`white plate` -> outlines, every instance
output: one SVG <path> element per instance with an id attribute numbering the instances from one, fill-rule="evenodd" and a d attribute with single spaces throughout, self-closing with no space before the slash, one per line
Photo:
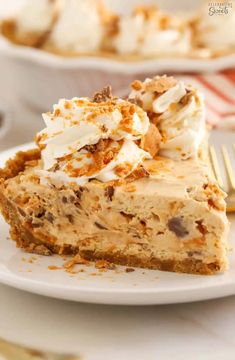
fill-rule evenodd
<path id="1" fill-rule="evenodd" d="M 187 302 L 216 298 L 225 296 L 235 294 L 235 269 L 234 252 L 230 252 L 230 268 L 227 274 L 211 276 L 200 276 L 170 273 L 151 270 L 136 269 L 133 273 L 125 273 L 125 267 L 118 267 L 118 271 L 109 270 L 108 272 L 100 272 L 92 266 L 88 267 L 80 265 L 75 270 L 82 268 L 86 271 L 75 274 L 70 274 L 62 270 L 49 270 L 47 266 L 61 266 L 65 261 L 57 256 L 49 257 L 37 256 L 32 256 L 37 259 L 31 263 L 32 255 L 26 254 L 15 247 L 15 243 L 8 238 L 8 227 L 3 219 L 0 217 L 0 282 L 24 290 L 35 293 L 52 297 L 84 302 L 108 304 L 142 305 Z M 0 156 L 0 166 L 18 150 L 33 147 L 32 143 L 3 152 Z M 225 140 L 228 142 L 233 139 L 234 135 L 228 133 L 220 134 L 216 136 L 217 142 Z M 235 233 L 235 217 L 231 216 L 231 229 L 229 239 L 231 244 L 235 241 L 234 237 Z"/>

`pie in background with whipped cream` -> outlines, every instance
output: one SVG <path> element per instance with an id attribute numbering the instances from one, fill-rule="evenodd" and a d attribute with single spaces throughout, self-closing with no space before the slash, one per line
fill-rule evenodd
<path id="1" fill-rule="evenodd" d="M 213 274 L 227 270 L 227 242 L 228 222 L 226 216 L 224 194 L 216 182 L 207 161 L 207 133 L 205 121 L 205 107 L 202 94 L 194 88 L 167 76 L 158 77 L 132 83 L 128 100 L 112 97 L 110 86 L 94 95 L 93 99 L 85 98 L 62 99 L 53 107 L 53 111 L 42 115 L 47 127 L 36 135 L 37 148 L 26 152 L 19 152 L 14 159 L 8 161 L 5 168 L 0 171 L 0 208 L 9 226 L 12 239 L 25 251 L 48 255 L 55 253 L 78 255 L 88 260 L 106 260 L 116 264 L 195 274 Z"/>
<path id="2" fill-rule="evenodd" d="M 122 60 L 136 60 L 148 58 L 170 57 L 191 58 L 211 58 L 235 52 L 235 8 L 229 8 L 227 14 L 210 16 L 207 3 L 200 9 L 191 14 L 171 14 L 164 11 L 155 6 L 148 5 L 138 6 L 133 9 L 132 13 L 125 13 L 121 15 L 107 8 L 102 0 L 27 0 L 21 10 L 11 19 L 2 20 L 1 33 L 12 42 L 16 44 L 36 47 L 63 56 L 79 56 L 83 55 L 109 57 Z"/>

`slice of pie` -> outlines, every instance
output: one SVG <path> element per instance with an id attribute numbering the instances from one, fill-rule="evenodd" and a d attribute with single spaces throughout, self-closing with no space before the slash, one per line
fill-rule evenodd
<path id="1" fill-rule="evenodd" d="M 85 98 L 61 99 L 51 113 L 42 114 L 47 127 L 36 136 L 37 149 L 18 153 L 14 159 L 9 161 L 1 172 L 0 195 L 0 204 L 3 215 L 11 227 L 11 237 L 16 241 L 17 246 L 27 251 L 47 255 L 55 253 L 79 255 L 88 260 L 103 259 L 116 264 L 196 274 L 211 274 L 225 271 L 227 267 L 226 242 L 228 226 L 225 210 L 224 193 L 220 190 L 211 173 L 206 154 L 207 140 L 203 99 L 198 91 L 166 76 L 133 83 L 129 101 L 112 97 L 109 87 L 96 94 L 92 100 Z"/>

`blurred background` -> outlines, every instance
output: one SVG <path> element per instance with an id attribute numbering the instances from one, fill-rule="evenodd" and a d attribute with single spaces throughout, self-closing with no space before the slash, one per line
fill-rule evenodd
<path id="1" fill-rule="evenodd" d="M 163 73 L 189 73 L 193 70 L 200 73 L 221 69 L 231 68 L 231 57 L 228 64 L 228 59 L 222 60 L 218 59 L 212 63 L 201 60 L 191 62 L 184 58 L 178 59 L 168 57 L 167 61 L 159 59 L 132 65 L 119 60 L 115 64 L 104 58 L 100 59 L 93 57 L 87 59 L 74 57 L 70 58 L 65 58 L 34 49 L 11 44 L 1 36 L 0 43 L 0 66 L 1 70 L 0 101 L 1 119 L 0 135 L 1 139 L 0 146 L 0 151 L 15 145 L 31 141 L 35 133 L 42 128 L 41 112 L 50 110 L 53 104 L 61 97 L 86 96 L 90 95 L 101 86 L 112 84 L 116 95 L 126 95 L 128 91 L 128 84 L 135 78 L 143 79 L 147 76 Z M 136 5 L 154 4 L 164 11 L 168 11 L 173 14 L 179 13 L 186 17 L 190 16 L 202 6 L 208 11 L 209 2 L 202 0 L 159 0 L 155 1 L 145 0 L 106 0 L 105 2 L 109 9 L 121 14 L 128 14 Z M 7 19 L 14 17 L 26 2 L 26 0 L 0 0 L 0 19 Z M 31 0 L 34 7 L 42 1 Z M 25 18 L 30 19 L 30 8 Z M 220 21 L 221 17 L 214 18 L 213 22 Z M 62 0 L 65 4 L 71 0 Z M 218 119 L 218 113 L 214 117 Z"/>
<path id="2" fill-rule="evenodd" d="M 139 4 L 155 4 L 159 5 L 163 9 L 171 11 L 192 10 L 199 6 L 203 3 L 203 0 L 176 0 L 178 1 L 172 0 L 127 0 L 129 1 L 123 0 L 104 0 L 108 7 L 112 9 L 121 13 L 125 13 L 126 11 L 130 11 L 133 7 Z M 5 16 L 5 15 L 15 11 L 19 8 L 24 4 L 25 0 L 0 0 L 0 6 L 1 16 Z"/>

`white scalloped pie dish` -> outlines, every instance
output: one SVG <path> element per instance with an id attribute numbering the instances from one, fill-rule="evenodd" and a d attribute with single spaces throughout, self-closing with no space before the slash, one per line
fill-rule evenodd
<path id="1" fill-rule="evenodd" d="M 235 60 L 235 54 L 225 56 L 212 59 L 181 59 L 177 58 L 159 59 L 151 59 L 128 62 L 109 58 L 95 57 L 63 57 L 38 49 L 27 47 L 14 45 L 1 36 L 0 39 L 0 55 L 6 59 L 11 73 L 15 82 L 15 88 L 21 97 L 27 102 L 41 110 L 47 110 L 60 98 L 66 97 L 69 98 L 76 96 L 89 96 L 96 91 L 108 84 L 112 85 L 113 89 L 117 95 L 122 95 L 124 89 L 136 78 L 141 79 L 155 74 L 175 72 L 204 72 L 219 71 L 234 66 Z"/>

